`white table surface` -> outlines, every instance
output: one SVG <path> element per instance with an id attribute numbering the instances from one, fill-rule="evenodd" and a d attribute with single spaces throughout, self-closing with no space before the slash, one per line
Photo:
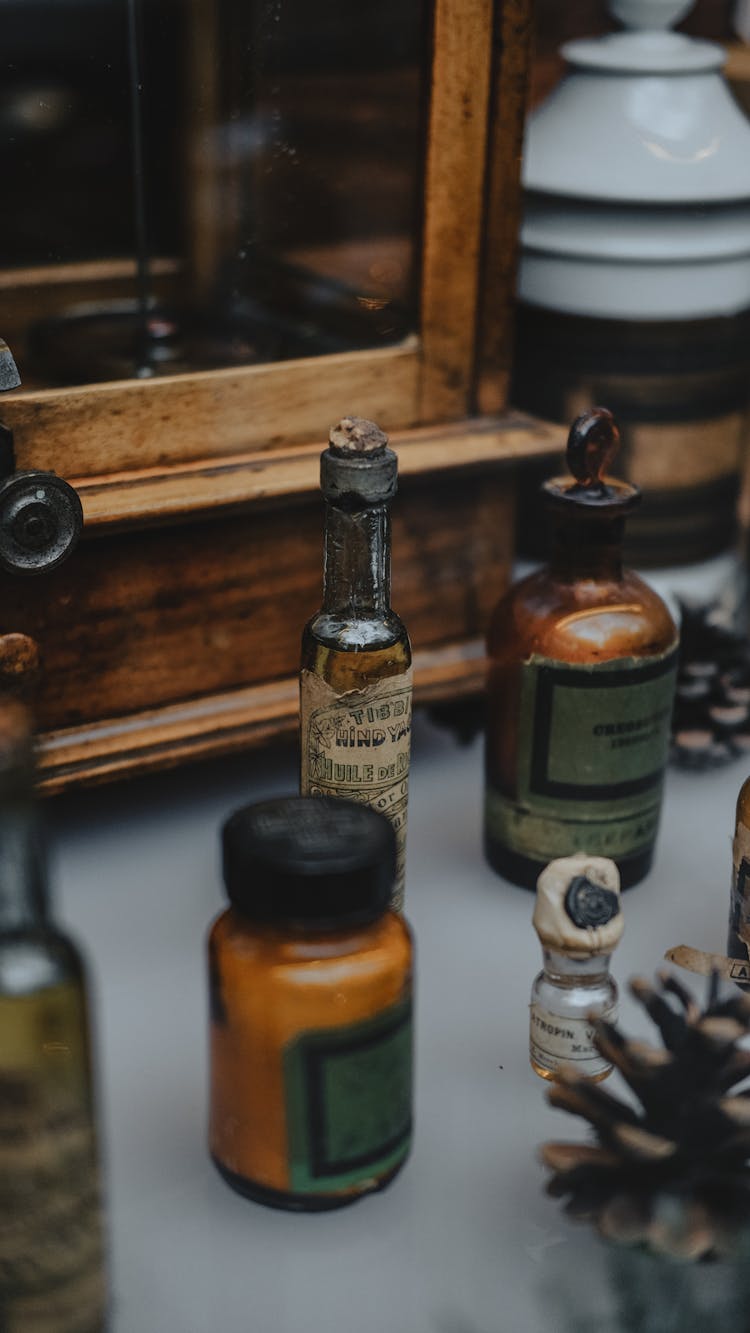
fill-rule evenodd
<path id="1" fill-rule="evenodd" d="M 450 734 L 418 715 L 414 735 L 408 841 L 407 912 L 417 939 L 416 1118 L 413 1156 L 389 1190 L 334 1213 L 298 1216 L 267 1209 L 238 1197 L 219 1178 L 206 1155 L 207 1011 L 204 950 L 207 925 L 223 907 L 217 831 L 225 815 L 246 801 L 295 790 L 296 762 L 293 748 L 252 754 L 55 800 L 47 805 L 57 915 L 85 948 L 91 966 L 108 1190 L 115 1333 L 449 1333 L 603 1333 L 648 1327 L 624 1314 L 617 1255 L 546 1196 L 536 1148 L 545 1138 L 584 1139 L 584 1125 L 545 1104 L 544 1086 L 528 1065 L 528 998 L 541 953 L 530 924 L 533 896 L 500 880 L 483 862 L 480 837 L 482 786 L 480 740 L 462 749 Z M 725 946 L 734 801 L 746 769 L 742 761 L 720 772 L 699 776 L 670 771 L 655 870 L 624 898 L 625 934 L 612 968 L 617 979 L 655 972 L 668 945 L 684 942 L 720 952 Z M 629 997 L 622 997 L 623 1026 L 647 1033 L 650 1027 Z M 727 1293 L 716 1267 L 700 1277 L 702 1293 Z M 671 1333 L 678 1304 L 670 1296 L 658 1333 Z M 687 1332 L 684 1309 L 674 1327 Z"/>

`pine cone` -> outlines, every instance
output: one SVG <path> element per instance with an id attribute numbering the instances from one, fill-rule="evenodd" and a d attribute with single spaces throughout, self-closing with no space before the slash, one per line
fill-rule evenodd
<path id="1" fill-rule="evenodd" d="M 708 1002 L 704 1012 L 677 979 L 665 972 L 659 974 L 660 994 L 644 979 L 633 979 L 629 988 L 657 1026 L 664 1044 L 662 1050 L 624 1037 L 612 1023 L 592 1016 L 596 1047 L 620 1072 L 641 1104 L 636 1108 L 570 1070 L 562 1069 L 547 1095 L 552 1105 L 584 1117 L 593 1127 L 598 1141 L 587 1145 L 554 1142 L 542 1145 L 542 1160 L 554 1173 L 547 1186 L 549 1194 L 567 1197 L 566 1211 L 576 1218 L 595 1221 L 603 1236 L 623 1243 L 648 1245 L 655 1252 L 687 1260 L 729 1255 L 750 1219 L 750 1089 L 737 1092 L 735 1086 L 750 1075 L 750 1050 L 739 1049 L 738 1042 L 750 1029 L 750 995 L 738 994 L 719 1000 L 717 974 L 710 979 Z"/>
<path id="2" fill-rule="evenodd" d="M 672 760 L 677 766 L 701 770 L 723 765 L 750 748 L 750 653 L 746 638 L 721 621 L 721 612 L 718 606 L 692 607 L 681 603 L 680 660 L 678 670 L 672 726 Z"/>

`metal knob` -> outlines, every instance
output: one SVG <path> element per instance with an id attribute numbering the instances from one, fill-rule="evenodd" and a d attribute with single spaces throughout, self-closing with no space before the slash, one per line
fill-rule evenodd
<path id="1" fill-rule="evenodd" d="M 0 566 L 13 573 L 30 575 L 47 572 L 61 563 L 76 546 L 83 528 L 83 513 L 80 500 L 74 488 L 52 472 L 18 471 L 0 481 Z"/>

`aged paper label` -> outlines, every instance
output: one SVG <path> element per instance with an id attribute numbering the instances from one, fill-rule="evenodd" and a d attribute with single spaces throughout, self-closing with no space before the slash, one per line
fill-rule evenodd
<path id="1" fill-rule="evenodd" d="M 301 794 L 336 796 L 362 802 L 388 816 L 395 830 L 397 842 L 397 868 L 392 905 L 399 911 L 403 908 L 412 704 L 412 672 L 410 667 L 405 673 L 385 679 L 363 689 L 339 694 L 312 672 L 303 669 L 300 680 L 301 760 Z"/>
<path id="2" fill-rule="evenodd" d="M 563 1017 L 551 1013 L 536 1001 L 530 1005 L 530 1054 L 538 1066 L 553 1072 L 562 1064 L 571 1064 L 582 1076 L 595 1077 L 610 1069 L 611 1065 L 594 1046 L 594 1029 L 588 1019 Z M 610 1022 L 616 1022 L 617 1008 L 613 1006 L 602 1012 L 601 1017 Z"/>
<path id="3" fill-rule="evenodd" d="M 0 1001 L 0 1188 L 2 1224 L 0 1228 L 0 1325 L 4 1333 L 49 1333 L 56 1329 L 96 1329 L 103 1326 L 106 1301 L 102 1217 L 98 1163 L 90 1097 L 82 996 L 79 987 L 63 984 L 25 995 L 3 997 Z"/>
<path id="4" fill-rule="evenodd" d="M 736 970 L 743 974 L 732 978 L 746 984 L 750 981 L 750 830 L 739 823 L 733 842 L 733 866 L 728 931 L 727 953 L 732 959 L 736 959 L 742 966 Z"/>
<path id="5" fill-rule="evenodd" d="M 679 945 L 667 950 L 664 955 L 665 959 L 695 974 L 709 976 L 715 971 L 724 979 L 731 980 L 746 988 L 750 982 L 750 962 L 745 958 L 727 956 L 708 952 L 685 945 Z"/>

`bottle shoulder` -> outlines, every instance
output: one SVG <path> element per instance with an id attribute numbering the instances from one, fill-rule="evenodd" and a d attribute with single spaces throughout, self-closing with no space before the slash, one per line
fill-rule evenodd
<path id="1" fill-rule="evenodd" d="M 567 580 L 555 577 L 549 567 L 544 567 L 514 585 L 498 605 L 492 619 L 488 639 L 489 654 L 492 658 L 510 660 L 535 653 L 555 660 L 588 662 L 612 660 L 628 656 L 658 656 L 676 644 L 678 636 L 676 625 L 663 599 L 636 572 L 627 570 L 617 579 L 588 579 Z"/>
<path id="2" fill-rule="evenodd" d="M 209 933 L 209 950 L 218 962 L 233 970 L 249 984 L 265 981 L 270 985 L 331 984 L 332 971 L 355 976 L 359 968 L 368 971 L 382 967 L 410 970 L 412 958 L 412 934 L 403 917 L 390 910 L 376 921 L 363 926 L 334 930 L 303 932 L 249 921 L 230 907 L 216 919 Z"/>
<path id="3" fill-rule="evenodd" d="M 403 624 L 399 621 L 391 627 L 396 632 L 395 637 L 389 632 L 382 643 L 376 638 L 362 646 L 358 631 L 329 639 L 318 634 L 316 624 L 310 621 L 303 634 L 301 662 L 302 671 L 312 673 L 338 693 L 365 689 L 381 680 L 405 674 L 411 666 L 412 658 L 410 641 Z"/>
<path id="4" fill-rule="evenodd" d="M 73 983 L 83 987 L 85 983 L 85 968 L 83 958 L 76 944 L 63 933 L 53 928 L 40 926 L 0 932 L 0 994 L 7 995 L 29 994 L 49 987 Z"/>
<path id="5" fill-rule="evenodd" d="M 344 617 L 320 610 L 305 625 L 302 638 L 303 658 L 319 647 L 354 653 L 375 651 L 398 645 L 403 649 L 411 661 L 411 649 L 407 631 L 400 617 L 390 609 L 382 614 L 363 617 Z"/>
<path id="6" fill-rule="evenodd" d="M 533 984 L 531 995 L 532 1004 L 539 1004 L 550 1012 L 563 1016 L 586 1018 L 588 1011 L 595 1006 L 601 1010 L 615 1008 L 619 998 L 617 985 L 613 977 L 606 971 L 587 979 L 575 978 L 565 980 L 553 979 L 543 970 L 538 973 Z"/>

